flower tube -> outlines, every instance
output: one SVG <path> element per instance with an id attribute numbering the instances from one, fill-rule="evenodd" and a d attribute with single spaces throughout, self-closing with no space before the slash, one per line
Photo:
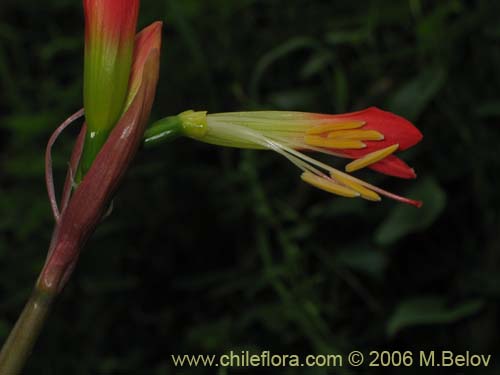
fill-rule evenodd
<path id="1" fill-rule="evenodd" d="M 385 174 L 402 178 L 416 178 L 416 173 L 405 162 L 394 155 L 396 151 L 406 150 L 422 140 L 421 132 L 409 122 L 400 116 L 373 107 L 361 111 L 339 115 L 329 115 L 300 112 L 274 111 L 238 112 L 208 114 L 204 112 L 186 111 L 177 116 L 172 116 L 155 123 L 146 133 L 145 144 L 153 144 L 166 138 L 181 134 L 197 140 L 216 145 L 241 148 L 272 150 L 285 157 L 302 171 L 301 180 L 325 191 L 346 197 L 359 197 L 373 201 L 381 201 L 381 195 L 419 207 L 423 203 L 393 194 L 352 176 L 351 172 L 367 167 Z M 306 154 L 306 152 L 315 152 L 337 156 L 354 160 L 345 166 L 345 173 Z"/>

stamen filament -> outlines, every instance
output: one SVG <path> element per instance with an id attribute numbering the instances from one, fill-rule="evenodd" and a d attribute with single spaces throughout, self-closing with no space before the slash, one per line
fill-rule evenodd
<path id="1" fill-rule="evenodd" d="M 328 165 L 308 156 L 297 151 L 287 146 L 283 145 L 282 148 L 291 154 L 293 154 L 307 162 L 325 170 L 330 172 L 330 173 L 334 172 L 340 175 L 344 178 L 350 181 L 355 182 L 361 185 L 382 195 L 397 201 L 411 205 L 420 208 L 424 204 L 420 201 L 414 200 L 404 197 L 398 195 L 385 190 L 360 179 L 354 177 L 346 173 L 340 171 Z"/>

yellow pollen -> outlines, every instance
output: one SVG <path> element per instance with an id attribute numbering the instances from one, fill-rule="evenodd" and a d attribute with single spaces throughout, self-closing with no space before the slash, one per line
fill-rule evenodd
<path id="1" fill-rule="evenodd" d="M 344 122 L 333 122 L 325 124 L 315 126 L 307 130 L 306 133 L 310 135 L 316 135 L 331 131 L 349 129 L 354 129 L 359 128 L 365 125 L 367 123 L 364 121 L 346 121 Z"/>
<path id="2" fill-rule="evenodd" d="M 360 196 L 360 193 L 349 188 L 339 184 L 327 177 L 321 177 L 314 174 L 310 172 L 306 171 L 301 175 L 301 179 L 305 182 L 315 187 L 325 191 L 331 193 L 345 197 L 354 198 Z"/>
<path id="3" fill-rule="evenodd" d="M 327 148 L 344 149 L 361 149 L 366 147 L 366 144 L 365 144 L 359 140 L 343 139 L 330 139 L 325 137 L 309 135 L 304 138 L 305 143 L 309 145 Z"/>
<path id="4" fill-rule="evenodd" d="M 331 170 L 330 173 L 332 177 L 344 185 L 356 191 L 360 194 L 362 198 L 372 201 L 381 201 L 381 197 L 375 192 L 366 188 L 363 186 L 352 180 L 340 172 L 339 171 Z"/>
<path id="5" fill-rule="evenodd" d="M 399 148 L 399 144 L 395 144 L 388 147 L 368 154 L 358 159 L 357 159 L 346 165 L 345 170 L 348 172 L 352 172 L 360 169 L 375 163 L 385 158 L 395 152 Z"/>
<path id="6" fill-rule="evenodd" d="M 375 141 L 384 139 L 384 135 L 378 131 L 372 130 L 342 130 L 338 131 L 334 131 L 329 133 L 327 138 L 341 139 L 364 140 L 371 140 Z"/>

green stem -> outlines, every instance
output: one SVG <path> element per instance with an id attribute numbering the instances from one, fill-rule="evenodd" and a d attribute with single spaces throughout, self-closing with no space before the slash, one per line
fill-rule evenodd
<path id="1" fill-rule="evenodd" d="M 27 360 L 30 355 L 47 317 L 53 302 L 64 281 L 65 275 L 73 268 L 59 267 L 61 262 L 53 264 L 49 262 L 44 269 L 30 297 L 10 334 L 0 352 L 0 375 L 17 375 L 21 373 Z M 183 135 L 183 128 L 181 119 L 177 116 L 170 116 L 155 123 L 145 133 L 143 143 L 146 147 L 172 140 Z M 57 233 L 56 227 L 49 252 L 48 262 L 56 243 Z M 67 265 L 75 263 L 62 262 Z"/>
<path id="2" fill-rule="evenodd" d="M 145 132 L 143 140 L 143 144 L 145 147 L 149 147 L 166 142 L 171 141 L 183 135 L 183 128 L 181 119 L 177 116 L 169 116 L 152 124 Z"/>
<path id="3" fill-rule="evenodd" d="M 30 354 L 43 326 L 56 295 L 54 291 L 50 291 L 41 288 L 37 285 L 33 291 L 31 296 L 25 306 L 14 327 L 6 341 L 0 353 L 0 374 L 9 375 L 15 375 L 20 374 Z"/>

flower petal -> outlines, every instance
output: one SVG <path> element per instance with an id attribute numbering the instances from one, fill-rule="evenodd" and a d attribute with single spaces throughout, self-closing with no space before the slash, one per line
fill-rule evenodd
<path id="1" fill-rule="evenodd" d="M 417 176 L 413 168 L 412 168 L 401 159 L 393 155 L 391 155 L 378 162 L 370 165 L 368 168 L 384 174 L 396 177 L 407 179 L 413 179 L 417 177 Z"/>
<path id="2" fill-rule="evenodd" d="M 402 117 L 390 112 L 384 111 L 375 107 L 371 107 L 364 110 L 338 115 L 326 115 L 316 114 L 316 118 L 331 118 L 337 120 L 341 119 L 350 120 L 357 120 L 366 122 L 362 129 L 365 130 L 375 130 L 384 135 L 384 139 L 377 141 L 367 141 L 367 148 L 360 152 L 349 153 L 349 155 L 357 159 L 360 155 L 382 149 L 394 144 L 399 144 L 399 150 L 403 151 L 413 146 L 422 140 L 423 136 L 421 132 L 410 122 Z M 347 149 L 342 151 L 348 153 Z"/>

